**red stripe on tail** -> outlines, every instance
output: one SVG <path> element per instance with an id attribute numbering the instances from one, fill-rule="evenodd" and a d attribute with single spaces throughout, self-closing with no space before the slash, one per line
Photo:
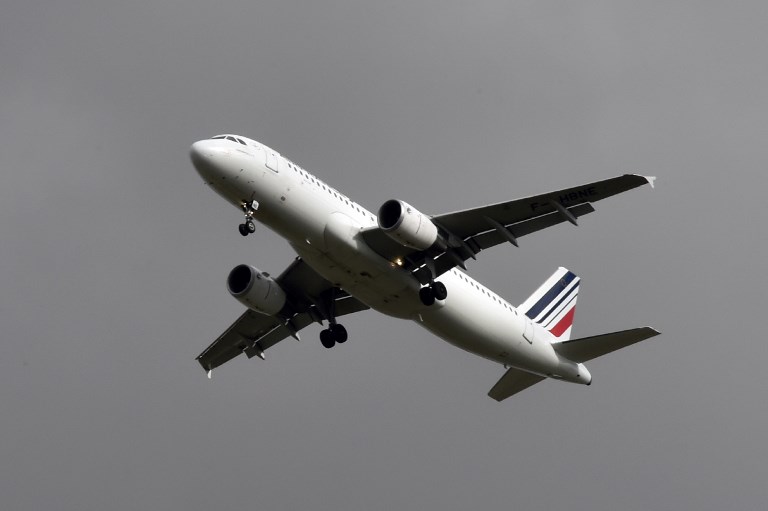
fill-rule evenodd
<path id="1" fill-rule="evenodd" d="M 566 314 L 550 331 L 554 336 L 559 337 L 569 328 L 572 326 L 574 318 L 575 312 L 575 306 L 569 310 Z"/>

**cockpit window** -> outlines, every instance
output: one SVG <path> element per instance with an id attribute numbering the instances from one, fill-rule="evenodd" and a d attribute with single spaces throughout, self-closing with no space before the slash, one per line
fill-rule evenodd
<path id="1" fill-rule="evenodd" d="M 223 139 L 230 140 L 230 141 L 238 143 L 242 145 L 248 145 L 246 142 L 239 138 L 229 135 L 217 135 L 210 138 L 214 140 Z"/>

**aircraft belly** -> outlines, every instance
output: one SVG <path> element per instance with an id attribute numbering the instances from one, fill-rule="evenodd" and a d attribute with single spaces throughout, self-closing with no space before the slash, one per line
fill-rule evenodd
<path id="1" fill-rule="evenodd" d="M 471 353 L 502 363 L 506 362 L 509 357 L 520 350 L 521 341 L 514 334 L 516 327 L 515 319 L 497 310 L 492 311 L 488 310 L 479 313 L 463 305 L 473 306 L 471 303 L 460 304 L 458 297 L 451 296 L 449 290 L 449 296 L 441 308 L 433 310 L 426 310 L 421 313 L 421 321 L 416 321 L 425 328 L 449 343 Z"/>
<path id="2" fill-rule="evenodd" d="M 524 323 L 520 314 L 487 296 L 480 290 L 467 286 L 460 286 L 461 282 L 453 283 L 443 278 L 449 291 L 448 297 L 439 308 L 430 308 L 423 311 L 416 322 L 445 341 L 466 351 L 508 366 L 546 375 L 554 371 L 560 361 L 549 343 L 544 341 L 535 341 L 531 344 L 523 337 Z"/>
<path id="3" fill-rule="evenodd" d="M 352 234 L 352 230 L 348 231 L 346 237 L 330 235 L 327 226 L 323 245 L 312 243 L 296 243 L 291 245 L 298 254 L 324 278 L 343 289 L 373 309 L 388 315 L 405 319 L 411 319 L 416 308 L 424 308 L 418 298 L 419 283 L 410 275 L 373 252 L 361 239 Z M 339 229 L 338 225 L 331 229 Z"/>

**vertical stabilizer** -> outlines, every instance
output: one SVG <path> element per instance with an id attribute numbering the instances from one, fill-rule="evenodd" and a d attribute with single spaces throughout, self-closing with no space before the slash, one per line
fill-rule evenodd
<path id="1" fill-rule="evenodd" d="M 551 333 L 555 338 L 552 342 L 562 342 L 570 339 L 575 312 L 575 307 L 579 290 L 580 278 L 565 268 L 561 267 L 538 288 L 519 308 L 532 322 L 540 326 Z"/>

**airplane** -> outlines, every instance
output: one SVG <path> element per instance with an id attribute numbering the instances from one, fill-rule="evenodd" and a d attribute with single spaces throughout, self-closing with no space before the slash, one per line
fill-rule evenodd
<path id="1" fill-rule="evenodd" d="M 499 402 L 547 378 L 589 386 L 593 379 L 584 362 L 660 334 L 650 326 L 576 339 L 570 339 L 581 278 L 565 268 L 559 268 L 517 308 L 467 274 L 466 263 L 484 250 L 507 242 L 517 247 L 521 237 L 566 222 L 577 225 L 579 218 L 595 211 L 592 203 L 653 182 L 655 178 L 630 174 L 538 195 L 444 214 L 426 215 L 402 200 L 386 200 L 374 214 L 268 146 L 240 135 L 226 134 L 195 142 L 189 151 L 193 165 L 206 184 L 244 214 L 238 230 L 245 237 L 255 232 L 257 221 L 286 239 L 298 256 L 277 278 L 248 264 L 239 264 L 227 275 L 229 293 L 246 307 L 245 312 L 196 359 L 211 377 L 211 371 L 239 355 L 264 359 L 266 351 L 288 337 L 300 340 L 299 331 L 316 322 L 324 327 L 319 334 L 321 345 L 328 349 L 348 341 L 347 329 L 337 320 L 344 316 L 368 309 L 414 322 L 453 345 L 506 367 L 506 371 L 487 394 Z"/>

